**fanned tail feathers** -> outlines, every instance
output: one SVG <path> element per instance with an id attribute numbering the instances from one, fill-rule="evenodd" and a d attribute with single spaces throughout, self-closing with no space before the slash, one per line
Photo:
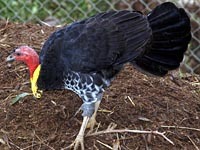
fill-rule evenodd
<path id="1" fill-rule="evenodd" d="M 175 69 L 179 67 L 180 63 L 183 59 L 184 53 L 187 49 L 189 43 L 191 39 L 190 25 L 190 21 L 185 11 L 181 8 L 177 8 L 173 3 L 168 2 L 162 4 L 154 9 L 148 16 L 148 20 L 152 30 L 152 38 L 150 43 L 146 47 L 145 53 L 142 57 L 138 57 L 133 63 L 139 69 L 154 75 L 162 76 L 166 74 L 170 70 Z"/>

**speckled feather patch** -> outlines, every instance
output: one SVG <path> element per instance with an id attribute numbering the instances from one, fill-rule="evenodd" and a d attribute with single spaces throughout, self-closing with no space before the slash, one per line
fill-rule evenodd
<path id="1" fill-rule="evenodd" d="M 102 79 L 102 83 L 99 84 L 99 81 L 97 84 L 96 81 L 93 79 L 95 78 L 95 74 L 92 75 L 79 73 L 75 72 L 70 72 L 65 75 L 64 84 L 65 82 L 65 89 L 71 90 L 77 94 L 78 94 L 81 99 L 85 102 L 88 103 L 88 102 L 91 103 L 96 102 L 104 90 L 104 83 Z"/>

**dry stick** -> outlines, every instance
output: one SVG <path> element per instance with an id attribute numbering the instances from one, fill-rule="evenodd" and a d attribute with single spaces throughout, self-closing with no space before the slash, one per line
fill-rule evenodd
<path id="1" fill-rule="evenodd" d="M 117 138 L 113 143 L 113 145 L 112 150 L 120 150 L 121 149 L 120 144 L 120 142 L 119 137 L 117 132 Z"/>
<path id="2" fill-rule="evenodd" d="M 200 150 L 194 142 L 189 136 L 187 136 L 190 141 L 191 141 L 194 146 L 196 150 Z"/>
<path id="3" fill-rule="evenodd" d="M 97 142 L 111 150 L 112 150 L 114 149 L 110 146 L 98 140 L 97 141 Z"/>
<path id="4" fill-rule="evenodd" d="M 38 143 L 32 143 L 32 145 L 30 145 L 24 148 L 22 148 L 20 150 L 26 150 L 26 149 L 29 149 L 31 146 L 33 150 L 33 146 L 35 146 L 35 145 L 40 145 Z M 40 143 L 41 144 L 41 143 Z"/>
<path id="5" fill-rule="evenodd" d="M 15 144 L 11 142 L 8 143 L 14 146 L 18 149 L 21 150 L 21 148 Z"/>
<path id="6" fill-rule="evenodd" d="M 146 134 L 153 134 L 161 136 L 165 139 L 170 143 L 173 145 L 175 144 L 168 138 L 164 135 L 165 133 L 166 132 L 161 132 L 163 133 L 156 131 L 150 131 L 138 130 L 122 129 L 114 129 L 114 127 L 109 126 L 107 130 L 95 132 L 95 133 L 88 134 L 87 136 L 93 136 L 102 134 L 113 133 L 122 133 L 127 132 L 131 133 Z"/>
<path id="7" fill-rule="evenodd" d="M 51 27 L 51 25 L 41 20 L 38 21 L 43 25 L 47 25 L 45 26 Z"/>
<path id="8" fill-rule="evenodd" d="M 161 128 L 170 128 L 181 129 L 192 130 L 200 132 L 200 129 L 188 127 L 176 126 L 166 126 L 162 125 Z"/>
<path id="9" fill-rule="evenodd" d="M 34 135 L 41 143 L 42 144 L 43 144 L 52 150 L 56 150 L 54 148 L 45 143 L 46 140 L 39 139 L 41 138 L 36 134 Z"/>
<path id="10" fill-rule="evenodd" d="M 8 137 L 7 138 L 7 134 L 5 137 L 6 139 L 6 141 L 5 141 L 7 145 L 9 148 L 9 149 L 13 147 L 9 146 L 11 145 L 20 150 L 22 149 L 17 145 L 10 141 L 12 140 Z M 4 139 L 4 140 L 5 140 L 5 139 Z"/>
<path id="11" fill-rule="evenodd" d="M 130 96 L 127 96 L 128 99 L 134 107 L 136 106 L 132 99 L 131 100 Z"/>

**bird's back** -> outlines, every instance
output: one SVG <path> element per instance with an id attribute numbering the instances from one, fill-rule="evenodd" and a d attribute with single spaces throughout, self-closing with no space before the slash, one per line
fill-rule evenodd
<path id="1" fill-rule="evenodd" d="M 143 53 L 143 49 L 147 42 L 150 40 L 151 32 L 148 22 L 145 16 L 138 12 L 125 10 L 123 11 L 114 11 L 103 13 L 101 13 L 87 19 L 81 21 L 75 22 L 68 26 L 53 33 L 45 43 L 42 49 L 40 56 L 40 61 L 42 65 L 40 77 L 41 78 L 37 81 L 46 87 L 50 86 L 59 88 L 62 83 L 64 76 L 66 72 L 70 71 L 87 74 L 97 73 L 102 74 L 107 78 L 111 78 L 118 72 L 121 65 L 134 59 Z"/>

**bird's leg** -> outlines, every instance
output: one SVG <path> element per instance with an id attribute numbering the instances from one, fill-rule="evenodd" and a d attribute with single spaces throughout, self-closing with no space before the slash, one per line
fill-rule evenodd
<path id="1" fill-rule="evenodd" d="M 99 106 L 101 101 L 100 100 L 95 103 L 95 108 L 94 112 L 87 125 L 87 128 L 91 128 L 90 129 L 88 133 L 92 133 L 93 130 L 96 123 L 96 117 Z"/>
<path id="2" fill-rule="evenodd" d="M 70 146 L 71 147 L 75 146 L 74 147 L 74 150 L 77 150 L 80 144 L 81 146 L 81 150 L 84 150 L 84 136 L 85 130 L 87 126 L 88 122 L 90 118 L 91 117 L 85 116 L 83 118 L 83 122 L 78 134 L 75 140 Z"/>
<path id="3" fill-rule="evenodd" d="M 95 103 L 83 103 L 81 107 L 81 108 L 83 111 L 82 115 L 83 117 L 83 122 L 81 126 L 80 130 L 75 140 L 69 147 L 73 147 L 74 145 L 74 150 L 77 150 L 79 148 L 79 144 L 81 146 L 81 150 L 84 150 L 84 134 L 87 127 L 87 125 L 90 119 L 94 112 L 95 108 Z"/>

